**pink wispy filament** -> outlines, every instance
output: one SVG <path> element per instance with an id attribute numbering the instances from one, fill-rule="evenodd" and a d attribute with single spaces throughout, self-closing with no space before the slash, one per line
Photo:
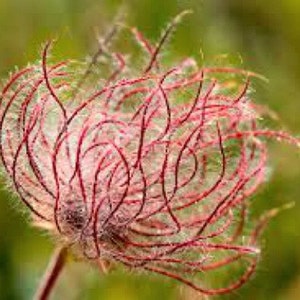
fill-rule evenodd
<path id="1" fill-rule="evenodd" d="M 257 242 L 258 228 L 244 230 L 250 198 L 265 179 L 267 152 L 265 138 L 284 139 L 295 144 L 299 142 L 285 133 L 261 128 L 259 122 L 260 115 L 252 103 L 249 94 L 251 73 L 231 68 L 198 68 L 191 58 L 169 68 L 158 62 L 158 55 L 161 45 L 154 47 L 136 30 L 132 31 L 150 58 L 140 75 L 130 71 L 127 59 L 120 53 L 110 55 L 117 67 L 113 72 L 79 88 L 75 95 L 76 76 L 71 63 L 65 62 L 52 65 L 48 63 L 49 42 L 44 49 L 41 63 L 16 72 L 8 81 L 2 91 L 0 123 L 0 153 L 3 166 L 13 188 L 32 213 L 35 221 L 39 226 L 49 229 L 80 256 L 90 260 L 116 261 L 134 269 L 141 269 L 165 275 L 178 280 L 205 294 L 209 295 L 226 293 L 243 285 L 255 270 L 259 254 Z M 225 287 L 209 288 L 204 285 L 205 278 L 212 270 L 228 267 L 243 260 L 249 264 L 244 272 Z M 235 93 L 230 90 L 230 82 L 238 87 Z"/>

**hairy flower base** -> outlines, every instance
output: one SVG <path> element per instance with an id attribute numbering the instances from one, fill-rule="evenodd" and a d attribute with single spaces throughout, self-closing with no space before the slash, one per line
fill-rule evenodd
<path id="1" fill-rule="evenodd" d="M 138 32 L 134 30 L 135 36 L 149 55 L 151 61 L 142 72 L 130 69 L 127 61 L 121 53 L 106 54 L 108 60 L 98 67 L 94 66 L 88 80 L 81 80 L 79 67 L 70 61 L 52 65 L 47 62 L 49 43 L 44 49 L 41 63 L 26 68 L 12 75 L 3 89 L 1 99 L 0 130 L 0 153 L 4 169 L 10 184 L 31 212 L 35 223 L 49 230 L 78 255 L 87 259 L 119 262 L 130 268 L 141 269 L 165 275 L 178 280 L 205 294 L 213 295 L 229 292 L 243 285 L 255 270 L 260 252 L 257 243 L 257 237 L 268 217 L 264 217 L 251 231 L 247 218 L 249 199 L 265 179 L 267 154 L 265 138 L 273 138 L 298 144 L 297 140 L 282 132 L 261 128 L 259 122 L 259 114 L 249 97 L 251 73 L 231 68 L 198 68 L 194 60 L 189 58 L 171 67 L 161 66 L 157 57 L 161 44 L 156 49 Z M 237 263 L 245 268 L 244 273 L 223 288 L 210 288 L 203 285 L 210 272 L 223 268 L 234 268 Z"/>

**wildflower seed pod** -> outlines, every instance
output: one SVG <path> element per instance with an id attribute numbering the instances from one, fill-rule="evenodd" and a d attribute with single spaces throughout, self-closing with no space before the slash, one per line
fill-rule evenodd
<path id="1" fill-rule="evenodd" d="M 253 73 L 231 68 L 198 67 L 194 59 L 188 58 L 171 66 L 164 66 L 158 58 L 162 43 L 155 47 L 136 30 L 132 31 L 148 55 L 148 63 L 139 70 L 132 67 L 125 56 L 119 53 L 106 53 L 107 61 L 103 73 L 93 66 L 82 80 L 75 62 L 63 62 L 52 64 L 48 62 L 49 42 L 44 48 L 41 62 L 21 70 L 12 75 L 2 91 L 0 114 L 0 154 L 4 171 L 11 187 L 28 208 L 36 225 L 47 229 L 78 256 L 88 260 L 118 262 L 132 269 L 139 269 L 157 273 L 176 279 L 205 294 L 211 295 L 229 292 L 243 285 L 254 271 L 260 254 L 257 238 L 262 222 L 251 230 L 246 217 L 251 197 L 265 180 L 267 157 L 266 138 L 283 139 L 294 144 L 299 142 L 284 132 L 274 131 L 261 127 L 259 114 L 249 92 Z M 210 272 L 237 264 L 244 266 L 245 271 L 225 287 L 207 287 L 203 282 Z"/>

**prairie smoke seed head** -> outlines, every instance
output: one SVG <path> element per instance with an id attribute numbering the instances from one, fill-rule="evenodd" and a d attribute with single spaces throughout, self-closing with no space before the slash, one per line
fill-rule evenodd
<path id="1" fill-rule="evenodd" d="M 262 128 L 259 121 L 260 115 L 250 98 L 249 92 L 252 73 L 232 68 L 198 67 L 194 59 L 188 58 L 170 67 L 161 64 L 158 53 L 166 37 L 155 47 L 134 28 L 133 33 L 149 56 L 149 63 L 138 73 L 136 66 L 133 71 L 123 54 L 102 52 L 107 59 L 98 66 L 95 60 L 83 76 L 74 62 L 48 63 L 49 42 L 44 49 L 41 62 L 21 70 L 12 75 L 2 91 L 0 118 L 0 153 L 4 171 L 11 186 L 31 212 L 36 224 L 48 229 L 79 256 L 92 260 L 102 259 L 121 263 L 128 267 L 141 269 L 165 275 L 178 280 L 201 292 L 209 295 L 226 293 L 243 285 L 254 271 L 259 255 L 257 238 L 268 217 L 264 217 L 250 233 L 247 215 L 249 199 L 265 179 L 267 152 L 265 138 L 273 138 L 299 144 L 297 140 L 285 133 Z M 212 271 L 233 266 L 242 261 L 248 264 L 243 274 L 223 288 L 204 287 L 203 281 Z"/>

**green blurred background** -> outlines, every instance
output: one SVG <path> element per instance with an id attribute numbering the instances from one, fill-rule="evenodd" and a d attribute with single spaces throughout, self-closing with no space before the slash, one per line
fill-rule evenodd
<path id="1" fill-rule="evenodd" d="M 95 49 L 95 28 L 101 33 L 105 30 L 122 5 L 126 12 L 126 24 L 136 26 L 152 40 L 158 39 L 162 29 L 173 16 L 185 9 L 192 9 L 194 13 L 185 19 L 179 27 L 168 48 L 168 54 L 178 58 L 188 55 L 196 56 L 199 62 L 203 51 L 205 60 L 218 62 L 223 53 L 240 66 L 265 75 L 271 81 L 267 84 L 258 81 L 255 86 L 257 101 L 268 106 L 280 115 L 279 124 L 297 135 L 300 131 L 300 0 L 294 0 L 141 0 L 102 0 L 0 0 L 0 75 L 3 79 L 16 65 L 21 66 L 38 58 L 42 43 L 53 36 L 59 39 L 55 49 L 55 57 L 83 58 Z M 223 299 L 253 299 L 296 300 L 300 299 L 300 186 L 299 153 L 290 147 L 276 144 L 271 144 L 272 175 L 270 180 L 260 191 L 255 200 L 253 210 L 257 212 L 293 201 L 297 204 L 294 208 L 283 212 L 271 222 L 262 239 L 263 254 L 257 274 L 245 287 Z M 35 287 L 46 265 L 53 246 L 49 239 L 27 223 L 16 201 L 2 188 L 0 197 L 0 299 L 31 299 Z M 172 281 L 156 276 L 144 274 L 138 275 L 119 271 L 105 277 L 89 266 L 74 263 L 66 269 L 52 299 L 95 299 L 110 300 L 195 299 Z"/>

